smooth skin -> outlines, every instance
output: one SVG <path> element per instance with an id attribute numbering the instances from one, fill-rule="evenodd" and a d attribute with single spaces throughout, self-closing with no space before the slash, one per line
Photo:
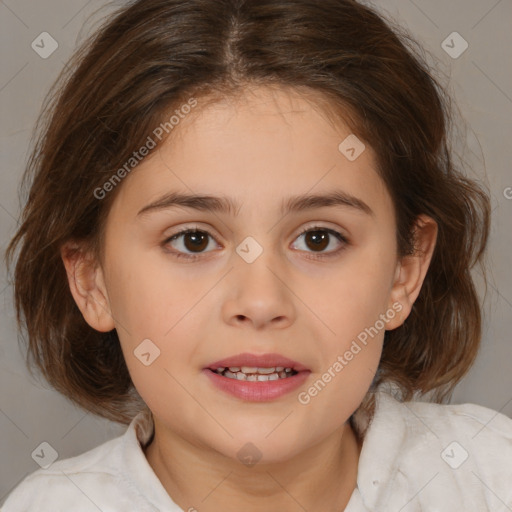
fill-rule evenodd
<path id="1" fill-rule="evenodd" d="M 385 331 L 399 327 L 407 317 L 420 291 L 435 245 L 438 225 L 429 217 L 418 218 L 417 231 L 421 252 L 397 261 L 396 222 L 391 198 L 376 170 L 376 156 L 369 145 L 355 161 L 349 161 L 337 147 L 351 132 L 341 119 L 334 127 L 314 101 L 289 88 L 259 86 L 245 89 L 245 94 L 201 107 L 200 97 L 196 109 L 178 124 L 168 139 L 123 180 L 107 219 L 104 262 L 96 262 L 85 253 L 72 259 L 63 246 L 62 255 L 73 297 L 89 325 L 100 332 L 116 329 L 134 385 L 153 413 L 156 435 L 144 454 L 170 496 L 184 510 L 237 512 L 274 510 L 301 511 L 343 510 L 355 489 L 360 447 L 348 420 L 365 396 L 377 370 Z M 241 353 L 278 353 L 306 365 L 312 371 L 305 384 L 293 392 L 269 402 L 244 401 L 219 391 L 201 371 L 214 361 Z M 319 379 L 365 328 L 370 327 L 397 302 L 402 308 L 333 379 L 304 406 L 297 397 Z M 201 211 L 183 207 L 137 212 L 169 191 L 228 197 L 238 203 L 238 212 Z M 324 206 L 283 215 L 280 203 L 291 196 L 329 193 L 336 189 L 355 196 L 371 208 L 373 215 L 348 206 Z M 160 349 L 160 356 L 147 367 L 133 353 L 143 339 L 149 339 Z M 235 250 L 250 235 L 264 251 L 249 264 Z M 236 454 L 249 442 L 261 452 L 261 459 L 252 468 L 243 464 Z M 331 229 L 345 236 L 348 244 L 323 231 L 325 244 L 314 244 L 320 238 L 300 233 L 306 228 Z M 185 227 L 209 232 L 202 245 L 186 234 L 170 242 L 169 238 Z M 176 257 L 178 253 L 197 256 L 194 261 Z"/>

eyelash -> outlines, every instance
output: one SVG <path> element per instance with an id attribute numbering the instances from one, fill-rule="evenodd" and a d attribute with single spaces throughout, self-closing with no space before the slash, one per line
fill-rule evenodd
<path id="1" fill-rule="evenodd" d="M 319 253 L 312 256 L 308 256 L 308 258 L 316 260 L 337 256 L 349 243 L 348 239 L 340 233 L 332 229 L 320 226 L 309 226 L 302 230 L 296 238 L 298 238 L 306 233 L 316 231 L 326 232 L 333 236 L 343 243 L 342 247 L 334 251 L 326 253 Z M 179 237 L 188 233 L 203 233 L 215 240 L 215 239 L 208 231 L 195 228 L 186 228 L 167 238 L 162 244 L 163 248 L 172 241 L 178 239 Z M 173 254 L 174 257 L 179 258 L 184 258 L 190 261 L 194 261 L 200 258 L 204 253 L 191 254 L 187 253 L 168 251 Z"/>

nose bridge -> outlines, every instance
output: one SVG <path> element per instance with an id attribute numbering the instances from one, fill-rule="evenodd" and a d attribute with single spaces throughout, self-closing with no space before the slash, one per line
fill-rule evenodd
<path id="1" fill-rule="evenodd" d="M 283 285 L 282 281 L 276 277 L 282 270 L 283 266 L 278 262 L 279 258 L 276 247 L 271 242 L 271 234 L 267 233 L 264 237 L 261 233 L 257 239 L 253 236 L 246 237 L 236 248 L 236 252 L 235 279 L 245 288 L 250 287 L 254 292 L 258 291 L 270 294 L 275 293 L 280 293 Z"/>
<path id="2" fill-rule="evenodd" d="M 260 324 L 271 321 L 276 318 L 291 320 L 294 310 L 291 292 L 286 284 L 287 277 L 283 272 L 284 266 L 280 264 L 279 255 L 271 243 L 271 236 L 268 232 L 264 238 L 261 234 L 258 238 L 250 236 L 245 238 L 236 248 L 235 265 L 230 277 L 230 287 L 229 299 L 225 305 L 225 312 L 229 318 L 237 318 L 244 317 L 250 319 L 256 324 Z"/>

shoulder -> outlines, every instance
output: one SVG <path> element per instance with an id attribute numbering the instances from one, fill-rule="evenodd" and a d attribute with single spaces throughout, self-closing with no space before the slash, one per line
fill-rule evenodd
<path id="1" fill-rule="evenodd" d="M 459 461 L 462 467 L 463 459 L 470 458 L 478 465 L 479 471 L 484 478 L 495 479 L 499 473 L 507 472 L 512 481 L 512 419 L 497 411 L 483 406 L 471 403 L 457 404 L 442 404 L 423 402 L 404 402 L 403 406 L 406 410 L 403 414 L 409 431 L 414 432 L 420 430 L 425 434 L 429 433 L 433 443 L 442 449 L 441 456 L 447 464 L 455 467 Z"/>
<path id="2" fill-rule="evenodd" d="M 53 462 L 47 469 L 38 469 L 22 480 L 9 495 L 1 510 L 5 512 L 67 512 L 71 510 L 77 512 L 127 510 L 146 510 L 147 506 L 143 499 L 133 488 L 125 473 L 126 456 L 137 449 L 132 425 L 125 434 L 104 443 L 78 456 Z"/>
<path id="3" fill-rule="evenodd" d="M 41 468 L 24 478 L 10 494 L 2 508 L 2 512 L 57 511 L 64 510 L 85 511 L 94 510 L 94 495 L 101 491 L 101 486 L 109 486 L 116 479 L 115 460 L 115 454 L 121 441 L 120 436 L 78 456 L 56 461 L 46 469 Z"/>
<path id="4" fill-rule="evenodd" d="M 395 425 L 397 418 L 401 419 L 408 444 L 415 445 L 436 446 L 443 449 L 448 448 L 448 453 L 454 450 L 456 454 L 458 448 L 461 453 L 465 450 L 471 456 L 480 462 L 484 468 L 494 464 L 499 459 L 508 462 L 507 469 L 512 473 L 512 419 L 497 411 L 474 403 L 454 404 L 442 404 L 420 401 L 401 402 L 389 394 L 385 395 L 387 414 L 395 417 Z"/>
<path id="5" fill-rule="evenodd" d="M 406 499 L 412 489 L 424 489 L 416 496 L 411 491 L 409 497 L 423 506 L 446 503 L 466 506 L 465 510 L 482 510 L 512 503 L 512 419 L 497 411 L 473 403 L 455 404 L 441 404 L 419 401 L 402 402 L 389 393 L 382 391 L 377 393 L 377 408 L 365 438 L 366 450 L 366 466 L 363 470 L 371 482 L 386 482 L 384 494 L 395 497 L 390 499 Z"/>
<path id="6" fill-rule="evenodd" d="M 392 394 L 383 391 L 377 394 L 377 400 L 380 405 L 381 420 L 388 421 L 393 417 L 400 418 L 408 429 L 413 429 L 419 432 L 423 429 L 418 423 L 422 424 L 425 429 L 443 436 L 454 435 L 464 438 L 468 437 L 478 443 L 501 442 L 507 448 L 512 441 L 512 419 L 498 411 L 474 403 L 454 404 L 441 404 L 424 401 L 409 401 L 403 402 L 396 399 Z"/>

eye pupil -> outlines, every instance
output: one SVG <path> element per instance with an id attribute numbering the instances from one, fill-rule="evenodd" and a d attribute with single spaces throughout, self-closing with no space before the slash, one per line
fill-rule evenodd
<path id="1" fill-rule="evenodd" d="M 196 249 L 203 250 L 207 247 L 208 243 L 207 234 L 199 231 L 193 231 L 195 232 L 184 233 L 184 244 L 188 250 L 194 250 Z M 192 245 L 187 243 L 188 240 L 192 241 Z"/>
<path id="2" fill-rule="evenodd" d="M 313 241 L 313 246 L 309 248 L 312 248 L 323 250 L 328 246 L 328 242 L 329 236 L 325 231 L 315 230 L 317 231 L 311 231 L 306 234 L 306 242 L 309 247 L 308 241 Z"/>

